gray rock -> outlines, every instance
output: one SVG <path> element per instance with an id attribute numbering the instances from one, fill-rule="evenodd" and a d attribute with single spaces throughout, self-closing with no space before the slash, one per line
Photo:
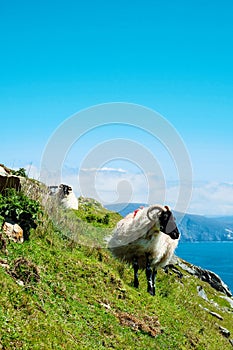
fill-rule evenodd
<path id="1" fill-rule="evenodd" d="M 179 258 L 177 258 L 177 263 L 179 267 L 186 271 L 190 274 L 194 276 L 196 276 L 201 280 L 208 283 L 215 289 L 223 293 L 228 297 L 232 297 L 232 294 L 229 288 L 221 279 L 218 275 L 211 271 L 203 269 L 202 268 L 189 263 Z"/>
<path id="2" fill-rule="evenodd" d="M 23 230 L 17 223 L 11 222 L 4 222 L 3 227 L 2 225 L 2 230 L 7 237 L 11 240 L 15 242 L 22 243 L 24 242 Z"/>
<path id="3" fill-rule="evenodd" d="M 219 319 L 219 320 L 223 320 L 223 317 L 217 313 L 215 312 L 209 311 L 210 314 L 215 317 Z"/>
<path id="4" fill-rule="evenodd" d="M 208 308 L 204 307 L 201 305 L 198 306 L 213 316 L 219 319 L 219 320 L 223 320 L 223 317 L 217 313 L 209 310 Z"/>
<path id="5" fill-rule="evenodd" d="M 197 287 L 198 295 L 199 296 L 204 299 L 204 300 L 209 301 L 209 300 L 203 288 L 204 287 L 199 286 Z"/>
<path id="6" fill-rule="evenodd" d="M 230 337 L 230 331 L 227 329 L 221 326 L 219 326 L 219 331 L 220 329 L 221 334 L 227 338 Z"/>

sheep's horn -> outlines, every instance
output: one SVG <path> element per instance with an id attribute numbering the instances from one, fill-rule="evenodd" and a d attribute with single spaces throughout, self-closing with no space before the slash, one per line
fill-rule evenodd
<path id="1" fill-rule="evenodd" d="M 147 211 L 147 216 L 150 221 L 154 221 L 153 214 L 152 217 L 150 215 L 152 211 L 157 210 L 160 212 L 161 212 L 165 211 L 165 207 L 164 207 L 161 205 L 156 205 L 149 207 Z"/>

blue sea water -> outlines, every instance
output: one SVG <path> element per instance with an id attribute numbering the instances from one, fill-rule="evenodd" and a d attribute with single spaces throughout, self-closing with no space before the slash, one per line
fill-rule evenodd
<path id="1" fill-rule="evenodd" d="M 176 255 L 185 260 L 204 269 L 210 270 L 217 274 L 229 288 L 233 293 L 233 242 L 204 242 L 188 243 L 179 243 L 178 247 L 176 250 Z"/>

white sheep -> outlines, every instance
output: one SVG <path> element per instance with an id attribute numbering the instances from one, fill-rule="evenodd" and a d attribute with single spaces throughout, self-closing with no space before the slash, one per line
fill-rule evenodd
<path id="1" fill-rule="evenodd" d="M 69 209 L 73 209 L 77 210 L 78 208 L 78 200 L 74 193 L 73 192 L 71 187 L 67 185 L 61 184 L 58 189 L 58 191 L 55 191 L 55 196 L 64 207 Z M 51 194 L 53 194 L 52 191 L 52 190 L 57 189 L 57 186 L 50 186 Z"/>
<path id="2" fill-rule="evenodd" d="M 118 222 L 108 243 L 108 247 L 114 256 L 120 260 L 128 263 L 133 264 L 134 272 L 134 286 L 139 287 L 138 272 L 139 269 L 145 269 L 147 278 L 148 287 L 147 291 L 152 295 L 155 295 L 155 280 L 158 268 L 168 265 L 174 253 L 174 251 L 177 246 L 180 235 L 175 222 L 173 215 L 168 206 L 154 205 L 149 207 L 139 209 L 132 213 L 128 214 L 125 218 Z"/>

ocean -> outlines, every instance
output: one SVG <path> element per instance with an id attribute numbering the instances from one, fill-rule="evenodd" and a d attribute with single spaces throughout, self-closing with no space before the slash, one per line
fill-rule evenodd
<path id="1" fill-rule="evenodd" d="M 182 243 L 180 242 L 176 250 L 175 254 L 181 258 L 187 261 L 204 269 L 210 270 L 218 275 L 229 288 L 233 294 L 233 242 L 208 242 Z"/>

